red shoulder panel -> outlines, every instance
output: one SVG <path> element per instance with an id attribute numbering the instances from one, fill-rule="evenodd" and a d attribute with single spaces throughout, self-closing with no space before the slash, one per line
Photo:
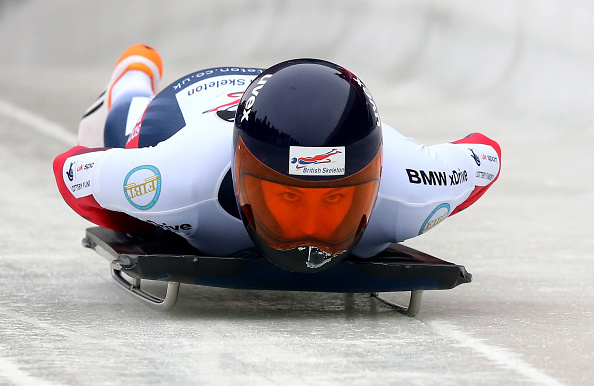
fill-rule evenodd
<path id="1" fill-rule="evenodd" d="M 498 143 L 494 141 L 482 134 L 478 133 L 473 133 L 462 139 L 452 142 L 456 144 L 483 144 L 492 147 L 498 155 L 500 164 L 501 166 L 501 149 Z M 475 188 L 468 198 L 465 201 L 455 208 L 451 215 L 453 215 L 462 211 L 470 206 L 480 198 L 497 179 L 500 173 L 498 172 L 494 179 L 486 186 L 475 186 Z"/>

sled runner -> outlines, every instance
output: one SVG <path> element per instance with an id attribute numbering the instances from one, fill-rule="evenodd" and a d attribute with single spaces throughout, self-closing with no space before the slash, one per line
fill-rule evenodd
<path id="1" fill-rule="evenodd" d="M 368 259 L 362 259 L 351 255 L 330 269 L 315 273 L 296 273 L 279 268 L 260 255 L 255 249 L 250 249 L 229 257 L 205 256 L 179 236 L 169 232 L 162 232 L 156 237 L 143 239 L 99 227 L 87 228 L 83 245 L 96 251 L 110 261 L 112 275 L 116 282 L 129 292 L 153 307 L 166 310 L 174 306 L 178 296 L 180 283 L 240 289 L 302 291 L 353 293 L 370 293 L 372 297 L 402 313 L 412 317 L 419 311 L 422 291 L 449 289 L 471 281 L 472 275 L 462 266 L 447 262 L 400 244 L 393 244 L 377 255 Z M 163 299 L 141 289 L 141 280 L 167 281 L 167 292 Z M 380 292 L 412 291 L 408 306 L 400 306 L 378 296 Z"/>

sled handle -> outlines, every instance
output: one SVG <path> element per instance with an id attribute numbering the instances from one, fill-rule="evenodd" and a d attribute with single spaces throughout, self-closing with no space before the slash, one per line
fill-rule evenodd
<path id="1" fill-rule="evenodd" d="M 377 292 L 370 293 L 370 297 L 374 298 L 386 305 L 399 312 L 410 317 L 414 317 L 418 312 L 420 308 L 421 301 L 422 295 L 423 290 L 411 290 L 411 295 L 408 307 L 405 307 L 386 300 L 380 297 Z"/>
<path id="2" fill-rule="evenodd" d="M 116 282 L 118 284 L 122 287 L 129 293 L 154 308 L 165 311 L 171 309 L 176 304 L 179 292 L 180 283 L 171 281 L 167 282 L 167 290 L 164 298 L 160 298 L 145 291 L 140 288 L 141 279 L 133 278 L 132 282 L 130 282 L 123 277 L 120 270 L 112 266 L 111 269 L 112 276 Z"/>
<path id="3" fill-rule="evenodd" d="M 122 276 L 121 265 L 113 258 L 118 256 L 112 249 L 111 254 L 104 246 L 94 242 L 87 237 L 82 240 L 83 247 L 94 249 L 99 255 L 104 257 L 110 261 L 111 274 L 116 283 L 118 284 L 128 292 L 148 305 L 156 309 L 165 311 L 170 309 L 176 304 L 179 292 L 180 282 L 168 281 L 166 293 L 164 298 L 153 295 L 145 291 L 140 288 L 141 283 L 141 279 L 137 278 L 132 278 L 132 283 Z"/>

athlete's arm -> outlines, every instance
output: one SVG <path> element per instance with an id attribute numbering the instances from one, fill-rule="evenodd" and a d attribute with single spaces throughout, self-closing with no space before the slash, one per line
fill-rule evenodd
<path id="1" fill-rule="evenodd" d="M 400 213 L 406 223 L 401 225 L 406 228 L 413 227 L 402 234 L 403 228 L 398 232 L 401 237 L 409 238 L 427 231 L 447 217 L 466 209 L 481 197 L 499 176 L 501 156 L 501 150 L 496 142 L 481 134 L 475 133 L 457 141 L 429 146 L 421 145 L 408 138 L 400 144 L 392 143 L 392 152 L 403 154 L 398 159 L 385 153 L 387 161 L 384 163 L 389 181 L 393 184 L 386 184 L 384 192 L 393 197 L 398 197 L 402 204 Z M 412 229 L 418 225 L 420 229 Z M 399 183 L 396 187 L 393 182 Z"/>
<path id="2" fill-rule="evenodd" d="M 458 141 L 430 146 L 425 146 L 412 139 L 403 136 L 388 125 L 384 125 L 383 169 L 378 198 L 368 226 L 361 241 L 354 252 L 361 256 L 371 256 L 378 253 L 393 242 L 400 242 L 422 234 L 432 229 L 449 216 L 467 208 L 480 198 L 499 176 L 501 154 L 500 145 L 483 135 L 476 133 Z"/>
<path id="3" fill-rule="evenodd" d="M 500 147 L 496 142 L 481 134 L 475 133 L 457 141 L 429 146 L 420 145 L 414 140 L 402 136 L 389 126 L 384 128 L 384 171 L 380 195 L 398 199 L 401 203 L 417 206 L 428 205 L 439 202 L 449 203 L 451 210 L 450 214 L 458 213 L 473 204 L 493 183 L 499 177 L 501 154 Z"/>
<path id="4" fill-rule="evenodd" d="M 152 226 L 131 216 L 121 212 L 106 209 L 99 205 L 92 193 L 91 181 L 94 167 L 108 149 L 102 148 L 95 148 L 91 149 L 81 146 L 77 146 L 56 157 L 53 164 L 54 173 L 59 191 L 68 205 L 82 217 L 100 226 L 122 232 L 133 234 L 140 234 L 150 230 Z"/>

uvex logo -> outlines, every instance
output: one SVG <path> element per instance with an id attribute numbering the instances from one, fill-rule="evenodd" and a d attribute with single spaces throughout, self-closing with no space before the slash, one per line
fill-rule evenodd
<path id="1" fill-rule="evenodd" d="M 251 95 L 250 96 L 245 103 L 244 109 L 241 120 L 242 121 L 249 119 L 249 114 L 251 113 L 251 109 L 256 100 L 256 98 L 259 94 L 259 93 L 262 88 L 267 82 L 269 78 L 273 76 L 271 73 L 262 77 L 251 91 Z"/>

